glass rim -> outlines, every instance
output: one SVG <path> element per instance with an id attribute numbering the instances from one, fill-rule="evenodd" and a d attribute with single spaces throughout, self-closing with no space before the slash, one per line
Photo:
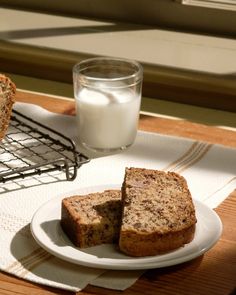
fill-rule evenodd
<path id="1" fill-rule="evenodd" d="M 79 74 L 85 79 L 92 82 L 98 81 L 105 82 L 112 82 L 121 81 L 129 79 L 137 79 L 136 83 L 133 84 L 135 84 L 142 80 L 143 78 L 143 68 L 141 64 L 135 60 L 123 58 L 109 57 L 95 57 L 91 58 L 85 59 L 77 63 L 73 66 L 73 71 L 72 69 L 73 74 Z M 134 73 L 129 75 L 125 75 L 121 77 L 109 78 L 108 76 L 107 78 L 87 76 L 86 74 L 81 73 L 81 69 L 82 70 L 87 68 L 82 68 L 83 65 L 89 64 L 95 62 L 101 62 L 104 61 L 108 61 L 121 62 L 135 66 L 138 69 Z"/>

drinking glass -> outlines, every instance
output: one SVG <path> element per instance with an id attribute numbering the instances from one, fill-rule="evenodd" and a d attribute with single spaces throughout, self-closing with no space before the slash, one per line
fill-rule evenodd
<path id="1" fill-rule="evenodd" d="M 98 57 L 85 60 L 76 64 L 73 68 L 73 74 L 74 94 L 76 102 L 76 116 L 78 128 L 78 135 L 80 143 L 86 148 L 94 151 L 111 152 L 118 150 L 123 150 L 132 145 L 136 137 L 140 109 L 143 73 L 142 66 L 136 61 L 124 59 L 104 57 Z"/>

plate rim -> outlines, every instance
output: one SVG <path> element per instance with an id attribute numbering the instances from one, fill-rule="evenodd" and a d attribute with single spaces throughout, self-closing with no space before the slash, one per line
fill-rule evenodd
<path id="1" fill-rule="evenodd" d="M 164 260 L 156 261 L 155 257 L 161 257 L 166 254 L 161 255 L 140 257 L 134 258 L 136 257 L 127 256 L 127 260 L 132 260 L 126 265 L 123 260 L 122 263 L 118 262 L 116 258 L 106 258 L 102 260 L 98 258 L 98 262 L 93 262 L 74 258 L 54 250 L 54 248 L 47 245 L 40 239 L 35 228 L 39 227 L 40 228 L 40 224 L 36 222 L 38 217 L 45 208 L 54 203 L 56 208 L 57 202 L 61 201 L 65 197 L 70 196 L 74 194 L 85 194 L 83 191 L 86 191 L 86 194 L 94 191 L 99 191 L 112 188 L 116 189 L 121 187 L 117 184 L 105 184 L 103 185 L 96 185 L 84 187 L 79 188 L 75 190 L 57 194 L 57 196 L 53 197 L 49 200 L 43 203 L 35 212 L 32 217 L 30 225 L 31 234 L 40 247 L 56 257 L 74 264 L 103 269 L 118 270 L 136 270 L 166 267 L 183 263 L 194 259 L 202 255 L 214 246 L 217 242 L 221 236 L 223 228 L 221 220 L 218 214 L 212 209 L 201 201 L 197 200 L 193 198 L 194 205 L 198 208 L 199 206 L 210 212 L 212 217 L 217 225 L 217 234 L 214 239 L 203 248 L 199 251 L 192 252 L 187 255 L 183 256 L 179 256 Z M 175 250 L 170 253 L 173 253 L 180 249 L 183 249 L 183 247 Z M 155 260 L 151 261 L 145 262 L 145 259 L 150 261 L 153 257 Z M 114 264 L 107 264 L 112 262 L 110 261 L 116 261 Z M 80 251 L 80 249 L 73 246 L 76 250 Z M 194 240 L 187 245 L 186 246 L 194 242 Z M 198 226 L 198 222 L 196 226 Z M 43 231 L 43 229 L 39 230 Z"/>

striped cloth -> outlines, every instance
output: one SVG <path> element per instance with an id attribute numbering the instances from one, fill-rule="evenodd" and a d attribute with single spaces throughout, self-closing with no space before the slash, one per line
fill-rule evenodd
<path id="1" fill-rule="evenodd" d="M 101 185 L 122 183 L 125 167 L 141 167 L 173 171 L 182 174 L 186 179 L 193 197 L 198 200 L 202 201 L 212 208 L 217 207 L 236 187 L 236 149 L 229 148 L 222 146 L 176 137 L 167 136 L 145 132 L 139 132 L 134 145 L 125 152 L 110 156 L 96 158 L 79 169 L 77 178 L 72 182 L 65 181 L 64 172 L 55 172 L 9 182 L 0 186 L 0 269 L 6 272 L 36 283 L 74 291 L 80 291 L 89 284 L 114 289 L 123 290 L 132 285 L 141 275 L 143 271 L 106 271 L 77 265 L 58 259 L 39 247 L 32 237 L 30 230 L 30 222 L 35 211 L 44 203 L 62 193 L 80 188 Z M 30 114 L 35 119 L 62 132 L 76 140 L 75 118 L 51 113 L 33 105 L 19 103 L 15 106 L 21 113 Z"/>

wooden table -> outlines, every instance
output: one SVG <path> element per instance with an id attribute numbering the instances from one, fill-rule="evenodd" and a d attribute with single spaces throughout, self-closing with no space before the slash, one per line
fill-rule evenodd
<path id="1" fill-rule="evenodd" d="M 230 295 L 236 294 L 236 189 L 216 210 L 222 220 L 224 229 L 222 236 L 218 243 L 210 250 L 202 256 L 189 262 L 180 265 L 159 269 L 148 270 L 133 286 L 123 292 L 124 295 L 137 294 L 179 294 Z M 169 119 L 158 117 L 153 117 L 145 115 L 141 115 L 139 129 L 143 130 L 207 141 L 211 143 L 215 143 L 222 144 L 227 146 L 236 147 L 236 132 L 215 127 L 202 125 L 182 120 Z M 0 271 L 0 295 L 26 294 L 35 295 L 63 294 L 71 295 L 75 293 L 66 291 L 38 285 L 14 277 Z M 66 99 L 60 99 L 48 96 L 18 91 L 17 96 L 17 101 L 32 103 L 39 105 L 51 111 L 62 113 L 70 113 L 74 105 L 73 101 Z M 121 292 L 91 286 L 87 286 L 84 290 L 77 294 L 97 294 L 102 295 L 111 294 L 121 294 Z"/>

